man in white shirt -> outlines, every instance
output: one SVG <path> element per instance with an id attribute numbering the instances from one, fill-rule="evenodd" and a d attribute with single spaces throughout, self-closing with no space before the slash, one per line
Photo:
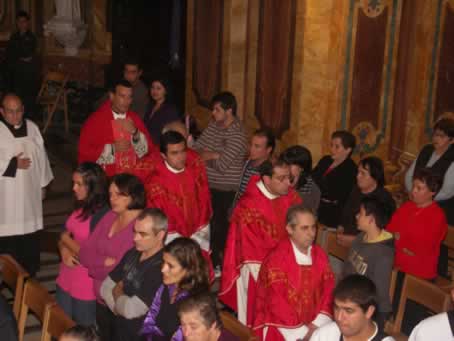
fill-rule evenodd
<path id="1" fill-rule="evenodd" d="M 32 121 L 24 119 L 24 107 L 20 98 L 13 94 L 7 94 L 2 101 L 0 124 L 0 253 L 9 253 L 33 275 L 39 270 L 39 243 L 36 232 L 43 228 L 42 200 L 44 195 L 44 189 L 54 177 L 52 173 L 45 149 L 43 139 L 38 128 Z"/>
<path id="2" fill-rule="evenodd" d="M 329 323 L 315 331 L 310 340 L 313 341 L 330 341 L 334 340 L 349 341 L 394 341 L 394 338 L 388 336 L 378 328 L 377 324 L 373 320 L 373 316 L 377 308 L 377 294 L 375 285 L 370 279 L 362 275 L 354 274 L 344 278 L 336 287 L 333 294 L 334 298 L 334 317 L 335 321 Z"/>

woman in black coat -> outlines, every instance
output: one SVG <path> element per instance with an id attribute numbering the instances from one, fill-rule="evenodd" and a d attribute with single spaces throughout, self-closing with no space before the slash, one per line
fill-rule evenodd
<path id="1" fill-rule="evenodd" d="M 319 223 L 336 229 L 340 222 L 340 218 L 343 206 L 351 192 L 356 180 L 357 166 L 351 158 L 351 156 L 356 144 L 356 139 L 352 134 L 346 131 L 337 131 L 332 134 L 331 138 L 330 155 L 324 156 L 313 170 L 312 176 L 319 187 L 321 192 L 321 197 L 318 212 Z"/>

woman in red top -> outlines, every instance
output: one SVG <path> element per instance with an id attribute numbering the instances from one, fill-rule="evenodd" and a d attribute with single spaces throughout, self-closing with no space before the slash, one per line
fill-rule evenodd
<path id="1" fill-rule="evenodd" d="M 437 273 L 437 268 L 440 246 L 447 232 L 447 222 L 443 211 L 433 199 L 441 186 L 441 178 L 435 175 L 427 168 L 423 168 L 416 172 L 413 178 L 413 184 L 410 196 L 410 200 L 401 206 L 395 213 L 392 218 L 387 230 L 394 233 L 396 253 L 395 260 L 395 266 L 403 272 L 411 274 L 424 279 L 432 279 L 436 277 Z"/>
<path id="2" fill-rule="evenodd" d="M 415 172 L 409 201 L 402 205 L 393 215 L 387 229 L 394 234 L 395 242 L 395 258 L 394 265 L 399 271 L 397 276 L 393 304 L 393 310 L 395 314 L 398 308 L 405 274 L 410 274 L 424 279 L 431 280 L 437 276 L 437 267 L 441 244 L 447 232 L 447 222 L 443 211 L 433 199 L 441 187 L 442 183 L 442 178 L 432 173 L 430 169 L 422 168 Z M 403 333 L 408 335 L 417 323 L 429 316 L 426 309 L 420 305 L 410 300 L 406 305 L 406 314 L 402 328 Z"/>

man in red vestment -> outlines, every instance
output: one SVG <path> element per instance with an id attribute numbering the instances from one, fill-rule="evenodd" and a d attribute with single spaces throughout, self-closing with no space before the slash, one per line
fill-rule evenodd
<path id="1" fill-rule="evenodd" d="M 95 162 L 102 165 L 109 177 L 122 172 L 134 173 L 143 179 L 140 173 L 146 173 L 146 169 L 152 164 L 151 160 L 146 161 L 151 154 L 156 151 L 156 147 L 152 143 L 147 130 L 143 123 L 137 114 L 128 110 L 132 101 L 132 86 L 126 79 L 116 82 L 110 91 L 110 99 L 104 102 L 97 111 L 90 115 L 82 127 L 79 141 L 78 158 L 79 163 L 87 161 Z"/>
<path id="2" fill-rule="evenodd" d="M 266 256 L 287 234 L 285 227 L 285 218 L 288 208 L 293 205 L 302 202 L 296 192 L 290 188 L 290 175 L 289 166 L 283 161 L 278 161 L 273 164 L 267 160 L 260 166 L 260 176 L 252 176 L 244 193 L 238 202 L 232 214 L 224 256 L 220 293 L 218 298 L 238 313 L 238 319 L 245 324 L 251 325 L 250 307 L 253 303 L 254 297 L 255 285 L 262 262 Z"/>
<path id="3" fill-rule="evenodd" d="M 185 237 L 195 239 L 208 256 L 210 249 L 210 228 L 209 223 L 212 213 L 211 201 L 206 172 L 203 162 L 197 154 L 187 148 L 185 138 L 180 133 L 173 131 L 168 131 L 161 135 L 160 143 L 161 159 L 156 161 L 152 172 L 146 183 L 147 201 L 147 206 L 161 208 L 168 218 L 168 232 L 166 243 L 178 237 Z"/>
<path id="4" fill-rule="evenodd" d="M 253 317 L 253 328 L 261 340 L 271 341 L 290 340 L 309 340 L 314 330 L 331 321 L 332 311 L 332 294 L 335 284 L 335 279 L 330 267 L 327 255 L 318 245 L 313 245 L 317 228 L 317 222 L 313 213 L 300 204 L 289 209 L 287 216 L 287 224 L 286 228 L 289 238 L 282 240 L 272 252 L 267 256 L 262 265 L 257 282 L 255 302 Z"/>

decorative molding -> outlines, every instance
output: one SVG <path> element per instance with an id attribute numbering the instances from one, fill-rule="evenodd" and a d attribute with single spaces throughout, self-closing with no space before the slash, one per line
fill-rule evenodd
<path id="1" fill-rule="evenodd" d="M 345 61 L 343 91 L 341 109 L 341 125 L 342 129 L 350 129 L 359 133 L 358 138 L 364 142 L 362 148 L 368 152 L 372 152 L 376 150 L 386 135 L 388 119 L 388 114 L 391 109 L 393 87 L 395 56 L 396 58 L 396 40 L 398 33 L 399 18 L 401 5 L 398 0 L 350 0 L 347 33 L 346 59 Z M 361 121 L 354 126 L 356 127 L 350 127 L 350 118 L 353 77 L 353 71 L 355 60 L 355 48 L 354 44 L 356 36 L 359 11 L 360 10 L 372 20 L 385 12 L 390 16 L 388 17 L 386 27 L 386 36 L 383 65 L 382 84 L 380 91 L 380 99 L 379 112 L 377 112 L 377 119 L 378 125 L 376 128 L 371 122 L 365 121 Z M 369 8 L 369 15 L 364 9 Z M 389 12 L 384 10 L 389 7 Z"/>
<path id="2" fill-rule="evenodd" d="M 363 11 L 365 15 L 371 18 L 373 18 L 377 17 L 382 14 L 387 4 L 387 0 L 360 0 L 360 4 Z"/>
<path id="3" fill-rule="evenodd" d="M 262 0 L 260 3 L 258 51 L 257 56 L 257 77 L 255 99 L 255 114 L 262 127 L 270 128 L 277 137 L 281 137 L 284 132 L 289 128 L 290 122 L 292 81 L 292 76 L 294 52 L 294 42 L 296 18 L 296 0 L 291 0 L 280 3 L 276 9 L 274 0 Z"/>
<path id="4" fill-rule="evenodd" d="M 211 98 L 221 90 L 222 58 L 224 7 L 224 0 L 219 0 L 215 1 L 209 0 L 194 0 L 193 37 L 193 44 L 192 87 L 197 103 L 202 106 L 210 109 Z M 202 16 L 201 10 L 205 10 L 205 16 Z M 208 13 L 211 9 L 214 13 Z M 204 33 L 203 37 L 199 36 Z"/>
<path id="5" fill-rule="evenodd" d="M 429 84 L 428 88 L 427 103 L 425 115 L 425 132 L 429 137 L 432 133 L 432 124 L 433 116 L 434 100 L 434 96 L 436 84 L 436 77 L 438 65 L 440 40 L 441 36 L 441 27 L 443 4 L 446 0 L 437 0 L 437 10 L 434 34 L 434 43 L 432 49 L 432 58 L 430 70 Z"/>

